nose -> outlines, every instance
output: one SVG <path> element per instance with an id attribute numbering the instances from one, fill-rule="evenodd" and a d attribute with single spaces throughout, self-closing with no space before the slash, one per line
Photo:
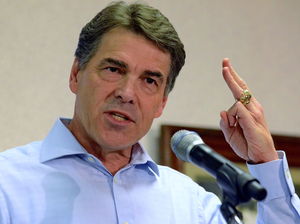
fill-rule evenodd
<path id="1" fill-rule="evenodd" d="M 121 102 L 126 103 L 131 103 L 131 104 L 135 103 L 136 99 L 136 88 L 135 81 L 129 78 L 129 77 L 125 77 L 127 78 L 122 79 L 118 85 L 114 93 L 115 97 L 119 99 Z"/>

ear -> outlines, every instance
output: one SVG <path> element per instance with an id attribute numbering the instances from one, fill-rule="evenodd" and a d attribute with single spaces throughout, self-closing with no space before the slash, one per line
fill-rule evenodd
<path id="1" fill-rule="evenodd" d="M 75 58 L 71 69 L 69 81 L 69 87 L 71 91 L 75 94 L 77 93 L 78 87 L 78 78 L 80 70 L 79 67 L 79 62 L 78 58 Z"/>
<path id="2" fill-rule="evenodd" d="M 157 118 L 161 116 L 167 102 L 168 98 L 168 96 L 165 96 L 163 99 L 161 104 L 158 109 L 156 113 L 155 118 Z"/>

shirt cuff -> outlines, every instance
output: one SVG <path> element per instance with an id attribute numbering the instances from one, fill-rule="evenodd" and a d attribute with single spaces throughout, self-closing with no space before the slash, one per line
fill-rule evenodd
<path id="1" fill-rule="evenodd" d="M 294 195 L 295 191 L 294 185 L 292 179 L 289 169 L 287 159 L 284 151 L 277 151 L 279 158 L 279 160 L 272 161 L 267 163 L 252 165 L 254 164 L 247 164 L 250 174 L 259 181 L 262 186 L 266 188 L 267 192 L 267 195 L 263 202 L 267 202 L 280 197 L 286 197 L 290 195 Z"/>

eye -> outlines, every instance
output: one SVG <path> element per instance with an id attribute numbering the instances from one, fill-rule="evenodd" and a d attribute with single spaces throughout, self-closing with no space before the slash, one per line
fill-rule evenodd
<path id="1" fill-rule="evenodd" d="M 146 82 L 149 84 L 156 84 L 156 81 L 153 79 L 148 77 L 147 79 L 146 77 Z"/>
<path id="2" fill-rule="evenodd" d="M 109 66 L 107 67 L 106 67 L 100 70 L 99 75 L 101 78 L 109 82 L 114 82 L 118 81 L 122 78 L 123 74 L 123 71 L 117 67 L 113 67 Z"/>
<path id="3" fill-rule="evenodd" d="M 109 70 L 111 72 L 115 73 L 119 71 L 119 69 L 115 67 L 108 67 L 107 70 Z"/>

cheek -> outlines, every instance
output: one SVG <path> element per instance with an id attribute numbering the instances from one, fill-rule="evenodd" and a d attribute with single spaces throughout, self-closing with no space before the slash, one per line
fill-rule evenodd
<path id="1" fill-rule="evenodd" d="M 146 104 L 143 109 L 144 119 L 148 120 L 149 123 L 151 121 L 155 118 L 159 117 L 162 113 L 162 104 L 161 100 L 152 100 L 148 99 L 150 100 L 145 101 Z"/>
<path id="2" fill-rule="evenodd" d="M 78 89 L 76 97 L 77 107 L 79 108 L 76 108 L 82 112 L 80 113 L 86 114 L 92 112 L 95 102 L 96 88 L 92 85 L 90 85 L 83 83 L 82 82 Z"/>
<path id="3" fill-rule="evenodd" d="M 96 85 L 89 85 L 83 92 L 82 97 L 80 100 L 82 106 L 85 114 L 90 117 L 89 119 L 95 120 L 99 120 L 99 117 L 103 111 L 107 109 L 108 105 L 110 105 L 114 102 L 113 98 L 113 89 L 108 85 L 95 84 Z"/>
<path id="4" fill-rule="evenodd" d="M 163 112 L 163 111 L 168 99 L 168 97 L 164 97 L 162 95 L 159 99 L 159 102 L 157 108 L 156 106 L 155 118 L 157 118 L 161 116 Z"/>

